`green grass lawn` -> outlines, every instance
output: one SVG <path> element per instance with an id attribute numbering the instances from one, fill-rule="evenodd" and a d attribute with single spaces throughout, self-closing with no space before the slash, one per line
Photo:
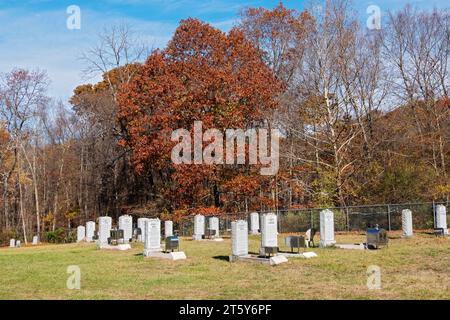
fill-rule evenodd
<path id="1" fill-rule="evenodd" d="M 417 234 L 411 239 L 400 239 L 399 234 L 393 232 L 389 248 L 372 251 L 347 250 L 331 248 L 326 249 L 314 248 L 319 257 L 311 259 L 290 258 L 288 263 L 272 267 L 267 265 L 245 262 L 229 263 L 227 258 L 230 253 L 230 239 L 220 242 L 195 242 L 189 239 L 182 239 L 181 246 L 189 259 L 183 261 L 170 261 L 145 258 L 141 255 L 143 248 L 142 244 L 133 244 L 130 251 L 121 252 L 97 250 L 94 244 L 46 245 L 14 249 L 0 248 L 0 299 L 450 299 L 450 239 L 438 238 L 425 234 Z M 367 285 L 367 269 L 370 264 L 381 267 L 382 286 L 381 290 L 368 290 Z M 66 272 L 69 265 L 78 265 L 81 269 L 81 290 L 70 290 L 65 287 L 68 276 Z M 366 237 L 362 234 L 338 234 L 335 239 L 340 243 L 362 242 Z M 259 246 L 259 237 L 250 237 L 250 250 L 256 252 Z M 280 244 L 284 243 L 280 234 Z"/>

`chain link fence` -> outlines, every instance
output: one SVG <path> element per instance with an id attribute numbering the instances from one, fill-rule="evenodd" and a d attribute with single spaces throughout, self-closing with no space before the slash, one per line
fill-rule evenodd
<path id="1" fill-rule="evenodd" d="M 335 231 L 339 232 L 350 231 L 364 231 L 369 227 L 377 224 L 382 228 L 391 231 L 402 229 L 402 210 L 407 209 L 412 211 L 414 230 L 433 229 L 435 219 L 434 214 L 435 210 L 435 206 L 441 204 L 446 206 L 448 213 L 450 208 L 450 203 L 439 202 L 430 202 L 426 203 L 387 204 L 377 205 L 353 206 L 343 207 L 281 210 L 277 211 L 278 219 L 278 229 L 280 233 L 287 233 L 304 232 L 310 228 L 320 229 L 320 211 L 328 209 L 334 212 Z M 250 221 L 250 213 L 234 213 L 220 216 L 220 229 L 222 234 L 227 234 L 231 228 L 231 222 L 238 219 Z M 188 216 L 179 221 L 177 225 L 179 234 L 183 236 L 191 236 L 193 233 L 193 216 Z M 450 214 L 447 214 L 447 223 L 450 227 Z M 262 214 L 267 212 L 258 212 Z"/>

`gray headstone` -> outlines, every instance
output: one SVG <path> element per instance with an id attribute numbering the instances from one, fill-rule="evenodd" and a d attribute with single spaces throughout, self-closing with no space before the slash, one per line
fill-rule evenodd
<path id="1" fill-rule="evenodd" d="M 145 257 L 148 253 L 155 252 L 161 252 L 161 223 L 159 219 L 148 219 L 144 225 L 145 232 L 144 249 L 144 253 Z"/>
<path id="2" fill-rule="evenodd" d="M 447 220 L 446 213 L 446 207 L 443 205 L 437 205 L 435 210 L 436 212 L 436 228 L 443 228 L 445 234 L 448 234 Z"/>
<path id="3" fill-rule="evenodd" d="M 99 227 L 98 234 L 98 243 L 101 245 L 107 245 L 108 243 L 108 238 L 110 237 L 110 233 L 112 226 L 112 218 L 107 216 L 102 216 L 104 217 L 99 217 L 99 221 L 98 226 Z"/>
<path id="4" fill-rule="evenodd" d="M 39 240 L 38 237 L 39 236 L 33 236 L 32 243 L 32 245 L 38 245 Z"/>
<path id="5" fill-rule="evenodd" d="M 16 240 L 14 239 L 10 239 L 10 248 L 14 248 L 16 245 Z"/>
<path id="6" fill-rule="evenodd" d="M 278 247 L 277 233 L 277 215 L 273 213 L 269 213 L 267 214 L 263 214 L 261 218 L 261 247 Z"/>
<path id="7" fill-rule="evenodd" d="M 331 246 L 335 244 L 334 231 L 334 213 L 330 210 L 327 209 L 320 212 L 320 246 L 323 247 Z"/>
<path id="8" fill-rule="evenodd" d="M 128 243 L 133 236 L 133 220 L 131 216 L 129 215 L 123 215 L 119 217 L 119 229 L 123 230 L 124 234 L 124 242 L 127 243 Z"/>
<path id="9" fill-rule="evenodd" d="M 205 233 L 205 217 L 202 215 L 197 215 L 195 216 L 194 217 L 194 237 L 193 235 L 194 240 L 200 240 Z"/>
<path id="10" fill-rule="evenodd" d="M 409 237 L 413 236 L 413 229 L 412 214 L 411 210 L 407 209 L 403 210 L 402 211 L 402 228 L 403 232 L 402 236 L 405 237 Z"/>
<path id="11" fill-rule="evenodd" d="M 173 236 L 173 222 L 171 221 L 165 221 L 164 226 L 165 239 L 166 238 L 172 236 Z"/>
<path id="12" fill-rule="evenodd" d="M 248 225 L 247 221 L 243 220 L 240 220 L 231 222 L 231 230 L 232 252 L 232 256 L 243 256 L 248 255 Z"/>
<path id="13" fill-rule="evenodd" d="M 137 221 L 137 226 L 141 231 L 141 235 L 138 236 L 138 241 L 143 242 L 145 241 L 145 222 L 149 220 L 148 218 L 138 218 Z"/>
<path id="14" fill-rule="evenodd" d="M 214 230 L 217 232 L 215 233 L 216 237 L 219 237 L 219 218 L 217 217 L 209 217 L 208 222 L 208 230 Z"/>
<path id="15" fill-rule="evenodd" d="M 86 230 L 84 226 L 78 226 L 77 229 L 77 242 L 80 242 L 85 240 L 86 236 Z"/>
<path id="16" fill-rule="evenodd" d="M 19 240 L 16 241 L 16 246 L 17 248 L 21 247 L 21 241 Z"/>
<path id="17" fill-rule="evenodd" d="M 259 223 L 259 214 L 256 212 L 254 212 L 250 214 L 250 229 L 251 234 L 256 235 L 259 233 L 260 226 Z"/>
<path id="18" fill-rule="evenodd" d="M 95 232 L 96 225 L 94 221 L 88 221 L 86 224 L 86 241 L 88 242 L 92 242 Z"/>

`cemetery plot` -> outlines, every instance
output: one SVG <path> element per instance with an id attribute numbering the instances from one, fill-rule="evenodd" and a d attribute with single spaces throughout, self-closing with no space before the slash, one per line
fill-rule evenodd
<path id="1" fill-rule="evenodd" d="M 227 260 L 232 248 L 231 238 L 218 243 L 190 241 L 190 237 L 180 238 L 182 249 L 189 257 L 180 264 L 167 260 L 142 257 L 143 243 L 135 243 L 129 252 L 98 251 L 93 249 L 95 245 L 81 245 L 73 244 L 57 245 L 23 246 L 19 249 L 0 248 L 0 268 L 3 272 L 0 281 L 0 298 L 5 299 L 291 299 L 450 299 L 450 292 L 442 283 L 450 283 L 448 264 L 450 257 L 448 238 L 436 238 L 428 233 L 416 231 L 413 238 L 401 239 L 402 231 L 392 232 L 389 249 L 365 254 L 356 250 L 341 250 L 330 248 L 314 248 L 318 256 L 311 259 L 292 259 L 273 268 L 263 264 L 241 262 L 231 263 Z M 369 290 L 366 285 L 367 279 L 366 270 L 369 265 L 379 265 L 382 273 L 382 290 Z M 65 267 L 70 265 L 79 265 L 81 269 L 81 290 L 68 290 L 65 285 L 68 277 Z M 365 235 L 360 233 L 337 234 L 334 239 L 339 243 L 360 243 L 365 241 Z M 261 243 L 260 236 L 248 235 L 248 252 L 258 252 Z M 277 241 L 281 245 L 287 234 L 280 234 Z M 32 259 L 32 264 L 23 263 Z"/>
<path id="2" fill-rule="evenodd" d="M 131 249 L 131 246 L 127 243 L 119 243 L 117 238 L 118 230 L 114 230 L 114 237 L 112 237 L 112 217 L 99 217 L 99 230 L 98 234 L 99 234 L 97 242 L 97 249 L 115 250 L 124 251 Z M 118 229 L 122 231 L 122 235 L 124 233 L 122 229 Z"/>
<path id="3" fill-rule="evenodd" d="M 277 265 L 288 261 L 287 260 L 286 257 L 278 255 L 274 255 L 270 257 L 260 256 L 262 255 L 249 254 L 248 245 L 248 225 L 247 221 L 240 220 L 238 221 L 232 222 L 232 234 L 231 238 L 232 246 L 232 253 L 229 259 L 231 262 L 236 261 L 245 261 L 262 263 L 272 265 Z M 267 234 L 271 232 L 274 233 L 275 229 L 275 239 L 277 237 L 276 232 L 276 218 L 274 221 L 272 217 L 276 215 L 271 214 L 269 217 L 271 219 L 264 220 L 270 228 L 263 228 L 262 235 L 264 235 L 266 242 L 261 242 L 266 244 L 268 243 L 272 245 L 277 243 L 272 238 L 274 234 Z M 275 223 L 275 228 L 270 225 Z M 268 238 L 272 241 L 267 241 Z"/>
<path id="4" fill-rule="evenodd" d="M 179 246 L 178 238 L 173 236 L 166 237 L 166 251 L 169 251 L 168 245 L 172 251 L 168 252 L 163 252 L 161 248 L 161 221 L 158 219 L 150 219 L 145 222 L 144 226 L 145 232 L 144 251 L 143 253 L 144 257 L 159 258 L 163 259 L 176 260 L 185 260 L 186 256 L 184 252 L 180 251 L 174 251 L 173 245 L 176 240 L 176 250 Z"/>

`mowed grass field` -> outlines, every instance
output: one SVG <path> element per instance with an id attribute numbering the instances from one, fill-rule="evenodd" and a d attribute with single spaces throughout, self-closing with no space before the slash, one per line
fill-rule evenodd
<path id="1" fill-rule="evenodd" d="M 311 259 L 290 258 L 288 263 L 275 266 L 244 262 L 229 263 L 228 259 L 231 244 L 229 238 L 222 242 L 196 242 L 182 237 L 181 248 L 189 258 L 184 261 L 169 261 L 142 257 L 143 244 L 132 244 L 132 250 L 126 252 L 97 250 L 94 244 L 45 245 L 14 249 L 0 248 L 0 299 L 450 299 L 450 239 L 434 237 L 425 233 L 417 233 L 413 239 L 401 239 L 399 233 L 390 233 L 391 240 L 388 248 L 371 251 L 347 250 L 332 248 L 324 249 L 316 248 L 312 249 L 319 257 Z M 367 269 L 371 264 L 381 267 L 381 290 L 371 290 L 367 289 Z M 81 270 L 81 290 L 67 290 L 66 283 L 69 276 L 66 269 L 70 265 L 78 265 Z M 364 242 L 365 234 L 349 234 L 336 234 L 337 243 Z M 250 251 L 257 252 L 259 245 L 259 237 L 250 237 Z M 283 235 L 279 236 L 279 245 L 283 244 Z"/>

